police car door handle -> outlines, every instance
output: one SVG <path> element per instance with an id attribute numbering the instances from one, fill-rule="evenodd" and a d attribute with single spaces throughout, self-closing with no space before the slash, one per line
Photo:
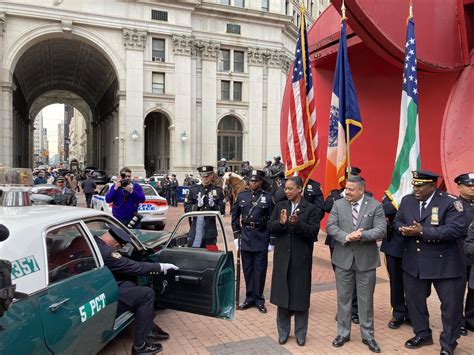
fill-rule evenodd
<path id="1" fill-rule="evenodd" d="M 193 284 L 197 285 L 201 283 L 202 277 L 191 276 L 185 275 L 175 275 L 175 281 L 178 282 L 184 283 Z"/>
<path id="2" fill-rule="evenodd" d="M 70 300 L 70 298 L 66 298 L 64 299 L 63 299 L 58 302 L 51 304 L 48 308 L 50 311 L 55 312 L 59 307 L 65 303 Z"/>

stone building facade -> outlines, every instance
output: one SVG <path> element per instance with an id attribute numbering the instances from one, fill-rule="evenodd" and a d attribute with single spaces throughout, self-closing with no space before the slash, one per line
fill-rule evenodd
<path id="1" fill-rule="evenodd" d="M 294 1 L 270 0 L 266 1 L 206 0 L 147 1 L 89 0 L 63 1 L 39 0 L 32 2 L 10 0 L 0 2 L 0 164 L 26 166 L 33 165 L 33 120 L 41 109 L 52 103 L 62 103 L 74 106 L 86 120 L 87 151 L 84 163 L 115 173 L 125 164 L 138 174 L 171 171 L 181 176 L 203 164 L 213 164 L 223 156 L 236 166 L 244 159 L 257 166 L 263 165 L 264 160 L 279 153 L 279 121 L 281 101 L 297 37 L 296 20 L 293 10 L 298 4 Z"/>

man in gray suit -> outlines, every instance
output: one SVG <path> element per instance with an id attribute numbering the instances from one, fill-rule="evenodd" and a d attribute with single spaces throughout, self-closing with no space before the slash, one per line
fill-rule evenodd
<path id="1" fill-rule="evenodd" d="M 334 347 L 340 347 L 350 340 L 352 295 L 355 287 L 357 294 L 362 342 L 367 345 L 371 351 L 376 353 L 380 352 L 380 348 L 374 339 L 373 296 L 376 280 L 376 268 L 380 266 L 380 259 L 376 241 L 383 239 L 386 235 L 387 226 L 381 203 L 365 194 L 365 180 L 359 176 L 354 176 L 346 179 L 345 198 L 335 201 L 327 225 L 327 233 L 333 236 L 336 241 L 332 258 L 332 262 L 336 267 L 335 271 L 338 300 L 338 335 L 332 343 Z"/>

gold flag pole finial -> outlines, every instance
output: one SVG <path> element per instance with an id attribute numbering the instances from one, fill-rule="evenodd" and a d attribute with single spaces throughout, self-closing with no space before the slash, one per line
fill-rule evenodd
<path id="1" fill-rule="evenodd" d="M 413 0 L 410 0 L 409 13 L 409 18 L 413 18 Z"/>
<path id="2" fill-rule="evenodd" d="M 342 0 L 342 4 L 341 8 L 342 18 L 341 20 L 345 20 L 347 19 L 346 16 L 346 9 L 345 5 L 344 0 Z"/>

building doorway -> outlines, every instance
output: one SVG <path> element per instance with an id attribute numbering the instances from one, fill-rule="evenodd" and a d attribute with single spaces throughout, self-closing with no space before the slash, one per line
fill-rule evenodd
<path id="1" fill-rule="evenodd" d="M 234 172 L 239 172 L 242 161 L 243 139 L 243 128 L 241 123 L 235 116 L 228 115 L 221 119 L 218 126 L 218 147 L 217 160 L 223 158 L 227 159 L 228 164 L 229 164 Z"/>
<path id="2" fill-rule="evenodd" d="M 169 128 L 170 122 L 166 115 L 160 112 L 150 112 L 145 119 L 145 160 L 144 164 L 147 177 L 157 174 L 168 174 L 170 167 L 170 139 Z"/>

